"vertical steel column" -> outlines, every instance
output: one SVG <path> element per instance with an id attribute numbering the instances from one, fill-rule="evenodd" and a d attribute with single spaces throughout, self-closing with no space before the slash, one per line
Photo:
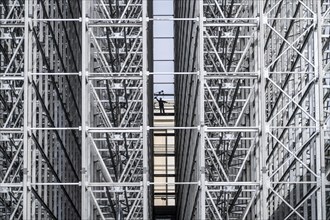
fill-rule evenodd
<path id="1" fill-rule="evenodd" d="M 82 143 L 81 141 L 82 151 L 82 170 L 81 183 L 82 191 L 81 189 L 82 197 L 82 219 L 90 219 L 90 210 L 88 190 L 89 175 L 88 170 L 89 170 L 88 161 L 88 157 L 90 156 L 89 147 L 87 136 L 87 127 L 88 115 L 87 110 L 88 102 L 87 104 L 88 90 L 88 82 L 86 77 L 88 68 L 89 58 L 88 56 L 87 58 L 88 50 L 87 46 L 89 46 L 87 38 L 87 34 L 88 30 L 87 25 L 87 7 L 88 1 L 84 0 L 81 1 L 82 7 L 82 13 L 81 17 L 82 27 L 82 42 L 81 71 L 81 85 L 82 89 L 81 94 L 82 92 L 81 101 L 82 105 L 81 122 L 82 122 L 81 129 L 82 134 L 81 135 Z"/>
<path id="2" fill-rule="evenodd" d="M 31 126 L 30 116 L 29 112 L 30 108 L 30 92 L 31 92 L 29 80 L 29 74 L 30 68 L 29 64 L 31 55 L 30 51 L 31 47 L 29 45 L 32 37 L 29 30 L 30 22 L 31 20 L 29 16 L 29 0 L 25 0 L 24 5 L 25 14 L 24 15 L 24 52 L 25 50 L 24 57 L 24 118 L 23 141 L 23 199 L 23 219 L 30 219 L 31 213 L 30 203 L 31 201 L 30 183 L 30 150 L 31 150 L 29 134 L 29 129 Z"/>
<path id="3" fill-rule="evenodd" d="M 199 132 L 200 136 L 199 143 L 199 147 L 198 151 L 200 155 L 197 157 L 199 162 L 199 167 L 200 195 L 200 219 L 206 219 L 206 196 L 205 173 L 206 169 L 205 164 L 205 137 L 204 104 L 204 89 L 205 91 L 204 83 L 205 85 L 204 76 L 205 74 L 204 61 L 204 8 L 203 3 L 204 5 L 204 0 L 196 0 L 199 1 L 199 42 L 198 46 L 199 52 L 199 75 L 198 102 L 199 128 Z"/>
<path id="4" fill-rule="evenodd" d="M 266 113 L 266 96 L 264 95 L 264 91 L 266 84 L 266 80 L 265 75 L 267 74 L 267 70 L 265 67 L 265 61 L 264 59 L 265 55 L 264 51 L 265 45 L 265 29 L 264 24 L 265 26 L 264 4 L 264 0 L 258 1 L 259 7 L 258 6 L 259 16 L 259 34 L 258 45 L 259 51 L 258 55 L 259 63 L 258 69 L 259 75 L 258 84 L 259 106 L 260 106 L 259 111 L 259 122 L 260 130 L 259 134 L 260 138 L 259 150 L 260 158 L 260 170 L 261 186 L 260 196 L 261 202 L 259 202 L 260 206 L 260 212 L 258 216 L 259 220 L 267 220 L 269 216 L 268 217 L 267 204 L 268 186 L 269 180 L 267 174 L 266 160 L 267 156 L 267 138 L 266 140 L 267 133 L 265 113 Z"/>
<path id="5" fill-rule="evenodd" d="M 142 128 L 143 140 L 143 158 L 142 156 L 143 162 L 143 219 L 148 220 L 150 216 L 149 215 L 149 192 L 148 194 L 149 188 L 149 154 L 148 139 L 149 135 L 148 122 L 148 114 L 149 116 L 148 107 L 148 90 L 147 92 L 149 75 L 148 72 L 148 55 L 147 40 L 148 32 L 147 34 L 148 28 L 147 5 L 148 1 L 142 0 L 142 35 L 143 39 L 142 44 L 142 84 L 143 82 L 142 89 L 143 95 L 142 100 L 143 104 L 142 108 L 143 114 Z"/>
<path id="6" fill-rule="evenodd" d="M 317 183 L 317 186 L 320 188 L 317 192 L 317 219 L 326 219 L 326 190 L 325 186 L 327 182 L 325 172 L 326 169 L 325 164 L 325 148 L 324 129 L 325 125 L 324 116 L 324 106 L 323 99 L 324 95 L 323 86 L 324 76 L 322 54 L 322 30 L 323 22 L 321 1 L 316 1 L 316 18 L 316 29 L 314 32 L 314 42 L 315 62 L 315 75 L 317 80 L 315 92 L 316 92 L 316 113 L 317 127 L 319 134 L 319 136 L 316 141 L 316 167 L 316 171 L 319 176 Z"/>

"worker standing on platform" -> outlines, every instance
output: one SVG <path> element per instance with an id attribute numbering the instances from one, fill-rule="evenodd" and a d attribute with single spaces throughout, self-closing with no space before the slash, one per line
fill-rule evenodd
<path id="1" fill-rule="evenodd" d="M 159 105 L 160 112 L 161 114 L 165 114 L 164 103 L 168 103 L 165 101 L 161 99 L 163 98 L 158 99 L 157 97 L 154 98 L 158 101 Z"/>

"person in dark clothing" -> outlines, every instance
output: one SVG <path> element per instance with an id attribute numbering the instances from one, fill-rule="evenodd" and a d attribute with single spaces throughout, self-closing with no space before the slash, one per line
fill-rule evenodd
<path id="1" fill-rule="evenodd" d="M 160 112 L 161 114 L 165 114 L 164 103 L 168 103 L 165 101 L 161 99 L 163 98 L 158 99 L 157 97 L 154 98 L 158 101 Z"/>

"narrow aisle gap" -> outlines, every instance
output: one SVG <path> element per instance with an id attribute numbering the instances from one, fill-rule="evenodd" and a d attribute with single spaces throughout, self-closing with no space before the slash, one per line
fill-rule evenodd
<path id="1" fill-rule="evenodd" d="M 174 127 L 174 74 L 172 74 L 174 71 L 174 26 L 173 21 L 153 21 L 153 65 L 154 69 L 153 82 L 154 95 L 153 100 L 153 127 Z M 153 189 L 154 207 L 154 219 L 175 219 L 175 185 L 171 184 L 175 182 L 175 171 L 174 130 L 165 129 L 161 130 L 158 129 L 153 131 L 153 158 L 154 164 L 153 169 L 153 180 L 155 184 Z M 173 0 L 153 0 L 153 18 L 173 18 Z"/>

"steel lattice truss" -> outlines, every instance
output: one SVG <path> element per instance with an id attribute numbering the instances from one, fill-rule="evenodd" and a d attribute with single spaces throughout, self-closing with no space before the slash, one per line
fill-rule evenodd
<path id="1" fill-rule="evenodd" d="M 262 1 L 203 1 L 203 50 L 204 76 L 205 144 L 205 192 L 206 196 L 205 213 L 207 219 L 251 219 L 255 218 L 268 219 L 325 219 L 325 188 L 326 183 L 324 158 L 328 153 L 327 140 L 323 137 L 327 122 L 327 93 L 323 96 L 327 84 L 326 73 L 329 62 L 329 29 L 327 25 L 329 18 L 329 2 L 276 0 Z"/>
<path id="2" fill-rule="evenodd" d="M 0 190 L 0 207 L 1 219 L 30 219 L 31 217 L 41 219 L 57 218 L 76 219 L 84 218 L 119 219 L 140 219 L 144 215 L 148 215 L 147 188 L 148 165 L 143 158 L 147 158 L 147 121 L 146 92 L 147 79 L 146 48 L 146 4 L 139 0 L 133 0 L 122 2 L 105 1 L 29 0 L 5 0 L 0 2 L 1 21 L 0 92 L 1 101 Z"/>
<path id="3" fill-rule="evenodd" d="M 40 219 L 57 218 L 68 218 L 75 219 L 80 218 L 80 190 L 79 186 L 81 161 L 81 140 L 78 128 L 81 124 L 80 115 L 80 80 L 78 76 L 80 61 L 79 23 L 79 3 L 75 1 L 56 0 L 52 1 L 29 1 L 5 0 L 1 3 L 1 57 L 1 138 L 1 170 L 0 179 L 1 183 L 0 206 L 1 219 L 28 219 L 32 217 Z"/>
<path id="4" fill-rule="evenodd" d="M 0 219 L 12 218 L 22 216 L 22 187 L 20 183 L 24 180 L 22 171 L 23 165 L 23 133 L 21 129 L 23 125 L 23 80 L 22 73 L 24 70 L 24 64 L 23 60 L 24 52 L 24 29 L 21 25 L 17 25 L 24 16 L 23 5 L 18 2 L 7 2 L 1 9 L 1 19 L 7 19 L 7 21 L 1 24 L 0 32 L 1 38 L 0 51 L 1 55 L 0 60 L 0 70 L 1 74 L 0 87 L 0 97 L 1 101 L 0 108 L 0 122 L 1 126 L 0 137 L 0 181 L 2 186 L 0 190 Z"/>
<path id="5" fill-rule="evenodd" d="M 146 37 L 142 20 L 143 13 L 146 13 L 142 0 L 114 1 L 95 0 L 85 3 L 87 17 L 86 22 L 85 42 L 86 46 L 86 57 L 82 59 L 87 63 L 84 68 L 86 79 L 86 88 L 82 95 L 86 97 L 86 116 L 87 123 L 85 146 L 89 147 L 86 153 L 86 178 L 88 182 L 86 200 L 87 207 L 95 207 L 96 211 L 90 210 L 88 214 L 90 219 L 143 219 L 144 193 L 147 185 L 143 185 L 145 170 L 144 166 L 145 156 L 143 152 L 147 149 L 143 133 L 147 132 L 142 127 L 146 125 L 144 117 L 147 113 L 144 96 L 146 83 L 144 79 L 146 68 L 144 37 Z"/>
<path id="6" fill-rule="evenodd" d="M 259 177 L 257 172 L 260 155 L 258 153 L 259 137 L 258 118 L 260 110 L 258 103 L 258 66 L 251 57 L 258 56 L 255 42 L 258 37 L 258 30 L 256 17 L 257 11 L 252 9 L 252 1 L 243 1 L 226 4 L 220 1 L 204 1 L 204 13 L 205 19 L 204 24 L 204 69 L 206 73 L 204 84 L 204 93 L 205 123 L 207 127 L 205 134 L 205 148 L 206 186 L 206 218 L 225 219 L 243 219 L 247 217 L 258 195 Z"/>

